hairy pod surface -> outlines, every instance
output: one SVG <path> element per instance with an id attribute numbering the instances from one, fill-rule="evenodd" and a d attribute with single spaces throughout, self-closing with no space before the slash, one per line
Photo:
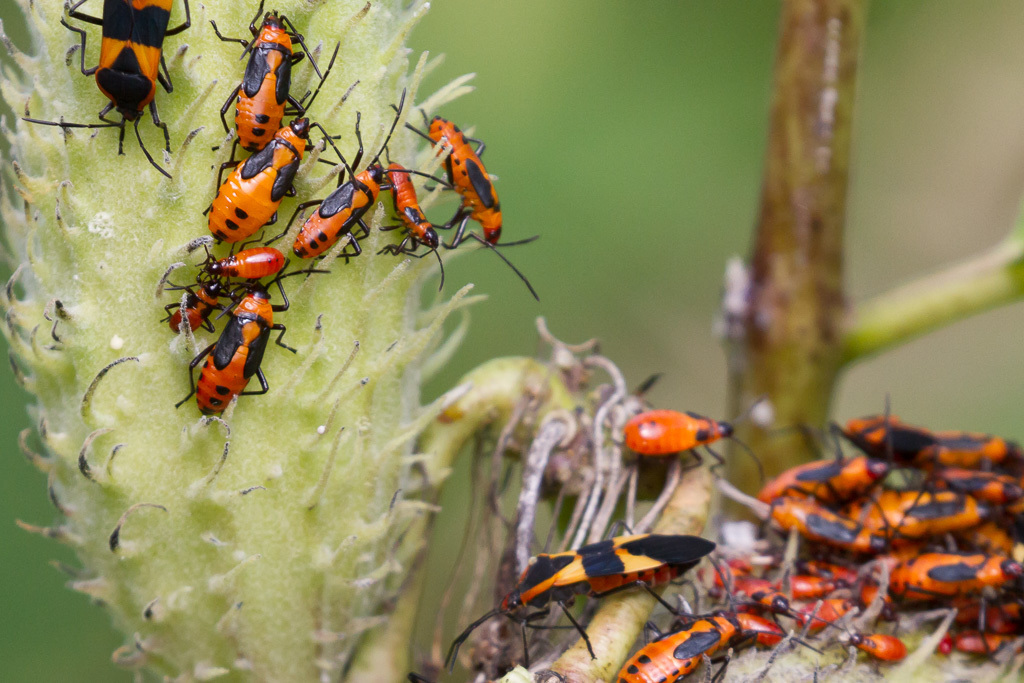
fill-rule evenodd
<path id="1" fill-rule="evenodd" d="M 241 46 L 218 40 L 209 22 L 214 18 L 225 35 L 244 36 L 256 6 L 192 2 L 192 28 L 166 40 L 163 51 L 175 90 L 155 95 L 161 118 L 170 125 L 171 155 L 164 156 L 162 135 L 146 114 L 139 126 L 145 145 L 174 179 L 167 179 L 149 164 L 128 127 L 123 156 L 117 156 L 117 130 L 67 130 L 15 121 L 2 130 L 12 148 L 0 209 L 14 275 L 2 296 L 12 365 L 19 381 L 32 396 L 42 454 L 34 461 L 45 473 L 60 519 L 48 528 L 26 526 L 74 547 L 86 574 L 71 586 L 104 603 L 129 639 L 114 661 L 188 679 L 311 681 L 339 677 L 366 630 L 380 623 L 401 584 L 403 569 L 419 539 L 396 541 L 419 509 L 402 505 L 406 458 L 426 413 L 419 405 L 419 363 L 437 343 L 444 319 L 466 301 L 460 294 L 421 315 L 417 285 L 431 263 L 372 256 L 389 238 L 375 229 L 359 259 L 327 263 L 331 274 L 285 280 L 292 307 L 280 316 L 296 355 L 270 344 L 262 366 L 272 387 L 265 396 L 244 397 L 218 417 L 202 418 L 192 399 L 175 411 L 174 404 L 188 393 L 187 366 L 193 355 L 216 339 L 213 334 L 173 335 L 159 320 L 178 292 L 157 293 L 158 284 L 173 263 L 186 262 L 170 279 L 188 283 L 200 258 L 188 245 L 208 235 L 204 211 L 216 192 L 215 169 L 230 153 L 218 112 L 225 97 L 242 78 Z M 357 110 L 368 151 L 380 144 L 404 87 L 411 105 L 425 61 L 411 70 L 403 39 L 426 9 L 426 3 L 280 0 L 273 7 L 290 18 L 322 63 L 340 40 L 339 60 L 310 113 L 352 155 Z M 3 71 L 2 95 L 18 115 L 91 124 L 107 100 L 79 70 L 78 37 L 60 25 L 63 2 L 20 0 L 32 33 L 34 54 L 10 53 L 17 68 Z M 335 184 L 313 150 L 295 180 L 299 198 L 323 197 Z M 390 146 L 392 158 L 412 159 L 419 143 L 400 126 Z M 294 69 L 292 88 L 299 95 L 316 85 L 307 59 Z M 86 66 L 97 63 L 99 27 L 87 26 Z M 296 200 L 286 199 L 279 220 L 286 221 Z M 170 23 L 183 20 L 181 2 L 175 2 Z M 92 2 L 81 9 L 98 15 L 103 4 Z M 358 80 L 345 104 L 340 97 Z"/>

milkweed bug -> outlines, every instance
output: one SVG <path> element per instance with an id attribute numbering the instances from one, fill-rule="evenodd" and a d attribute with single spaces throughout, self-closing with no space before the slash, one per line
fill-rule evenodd
<path id="1" fill-rule="evenodd" d="M 179 303 L 168 304 L 165 308 L 169 315 L 164 320 L 169 322 L 170 329 L 176 333 L 180 331 L 180 324 L 184 316 L 191 330 L 194 331 L 201 326 L 211 332 L 215 331 L 213 325 L 209 320 L 210 315 L 220 307 L 218 300 L 227 293 L 221 282 L 215 281 L 202 282 L 197 292 L 193 292 L 191 288 L 185 288 L 188 292 L 185 308 L 181 308 Z M 175 307 L 179 310 L 171 312 Z"/>
<path id="2" fill-rule="evenodd" d="M 222 164 L 218 181 L 219 189 L 216 197 L 207 209 L 209 229 L 218 240 L 233 243 L 247 239 L 262 227 L 275 221 L 278 209 L 285 196 L 295 196 L 293 182 L 306 149 L 311 128 L 318 128 L 324 133 L 325 141 L 333 145 L 330 137 L 319 123 L 311 123 L 308 118 L 302 117 L 294 120 L 277 131 L 273 139 L 259 151 L 236 165 L 233 160 Z M 327 70 L 332 68 L 338 52 L 337 46 Z M 234 166 L 226 181 L 222 181 L 224 171 Z"/>
<path id="3" fill-rule="evenodd" d="M 849 638 L 850 643 L 862 651 L 879 660 L 892 662 L 900 661 L 906 657 L 907 651 L 906 645 L 897 637 L 885 634 L 871 634 L 867 635 L 856 633 L 852 633 Z"/>
<path id="4" fill-rule="evenodd" d="M 154 98 L 158 81 L 168 93 L 174 91 L 162 55 L 162 45 L 165 37 L 178 34 L 190 27 L 190 12 L 188 0 L 184 0 L 185 20 L 180 26 L 167 29 L 173 0 L 104 0 L 102 19 L 77 11 L 88 0 L 80 0 L 69 8 L 68 16 L 86 23 L 100 26 L 102 30 L 100 58 L 97 66 L 87 69 L 85 63 L 87 33 L 82 29 L 71 26 L 63 17 L 60 24 L 80 36 L 80 69 L 84 76 L 94 76 L 99 89 L 110 101 L 98 115 L 103 124 L 84 124 L 57 122 L 26 118 L 27 122 L 69 128 L 119 128 L 118 153 L 122 155 L 126 121 L 132 122 L 140 147 L 151 164 L 170 179 L 169 173 L 158 164 L 145 147 L 138 129 L 139 119 L 148 105 L 154 125 L 163 131 L 166 151 L 170 153 L 170 140 L 167 124 L 160 120 Z M 114 109 L 122 116 L 119 123 L 105 117 Z"/>
<path id="5" fill-rule="evenodd" d="M 846 507 L 843 512 L 848 518 L 857 519 L 873 531 L 886 532 L 890 535 L 910 539 L 920 539 L 949 532 L 959 531 L 977 526 L 991 515 L 992 510 L 990 506 L 980 503 L 970 496 L 952 491 L 938 491 L 934 492 L 909 490 L 905 491 L 884 491 L 877 499 L 854 503 Z"/>
<path id="6" fill-rule="evenodd" d="M 557 603 L 580 633 L 590 652 L 594 656 L 588 636 L 564 604 L 576 595 L 583 594 L 598 598 L 635 586 L 648 590 L 660 601 L 652 586 L 666 583 L 690 570 L 716 547 L 715 543 L 697 536 L 642 534 L 617 537 L 584 546 L 576 550 L 553 554 L 542 554 L 532 557 L 513 590 L 506 595 L 498 607 L 470 624 L 453 642 L 446 658 L 446 665 L 452 668 L 460 646 L 475 628 L 496 615 L 509 615 L 520 607 L 543 608 L 552 602 Z M 523 623 L 525 639 L 525 619 Z"/>
<path id="7" fill-rule="evenodd" d="M 957 535 L 958 541 L 966 542 L 968 547 L 992 554 L 1000 554 L 1008 557 L 1012 555 L 1016 543 L 1014 539 L 1003 525 L 996 521 L 988 521 L 981 525 L 964 531 Z"/>
<path id="8" fill-rule="evenodd" d="M 448 225 L 460 224 L 448 248 L 456 248 L 467 236 L 492 245 L 498 244 L 502 228 L 501 206 L 491 180 L 480 158 L 485 147 L 482 141 L 466 137 L 456 125 L 436 115 L 428 124 L 428 133 L 423 132 L 409 124 L 405 126 L 425 139 L 441 146 L 451 147 L 451 152 L 444 161 L 449 183 L 462 198 L 462 205 Z M 466 233 L 465 229 L 469 218 L 481 224 L 485 236 L 481 239 L 473 233 Z M 469 141 L 478 145 L 476 151 L 471 147 Z M 443 152 L 439 148 L 438 155 Z"/>
<path id="9" fill-rule="evenodd" d="M 442 245 L 435 226 L 427 219 L 419 205 L 415 188 L 410 177 L 410 171 L 392 162 L 388 167 L 387 173 L 390 183 L 395 212 L 403 223 L 398 225 L 381 227 L 385 231 L 404 227 L 406 234 L 401 243 L 386 245 L 379 253 L 404 254 L 420 258 L 427 254 L 416 254 L 417 246 L 422 245 L 437 258 L 441 273 L 439 289 L 443 288 L 444 278 L 444 269 L 438 250 Z M 540 300 L 528 279 L 499 251 L 490 244 L 484 243 L 507 264 L 526 285 L 535 299 Z M 533 240 L 525 240 L 516 244 L 520 244 Z"/>
<path id="10" fill-rule="evenodd" d="M 264 16 L 261 27 L 257 31 L 256 20 L 263 12 L 264 4 L 262 0 L 249 26 L 252 40 L 225 37 L 220 32 L 215 22 L 210 22 L 221 41 L 240 43 L 249 57 L 242 82 L 234 88 L 221 109 L 221 118 L 226 132 L 230 132 L 226 117 L 228 109 L 235 103 L 235 125 L 237 133 L 236 143 L 249 152 L 257 152 L 272 140 L 280 128 L 283 117 L 290 112 L 301 116 L 305 111 L 303 105 L 290 94 L 291 67 L 310 54 L 303 37 L 286 17 L 271 11 Z M 311 55 L 310 62 L 323 84 L 324 78 Z M 293 51 L 293 42 L 302 46 L 304 51 Z"/>
<path id="11" fill-rule="evenodd" d="M 977 598 L 955 600 L 954 605 L 957 609 L 956 623 L 961 624 L 981 623 L 985 630 L 997 633 L 1017 633 L 1024 624 L 1021 606 L 1020 602 L 1011 602 L 998 605 L 987 606 L 982 613 L 982 606 Z"/>
<path id="12" fill-rule="evenodd" d="M 1011 634 L 983 633 L 976 631 L 966 631 L 953 636 L 952 647 L 961 652 L 973 654 L 980 654 L 991 655 L 1008 647 L 1020 639 L 1019 634 Z"/>
<path id="13" fill-rule="evenodd" d="M 784 634 L 778 625 L 755 615 L 721 612 L 695 621 L 679 630 L 664 636 L 642 648 L 625 663 L 617 675 L 617 683 L 673 683 L 696 669 L 702 661 L 702 655 L 710 655 L 724 646 L 755 642 L 769 647 L 781 642 Z"/>
<path id="14" fill-rule="evenodd" d="M 856 601 L 848 598 L 826 598 L 821 601 L 821 605 L 815 614 L 815 605 L 810 605 L 799 608 L 792 616 L 803 626 L 807 627 L 809 631 L 818 631 L 836 622 L 845 615 L 857 607 Z"/>
<path id="15" fill-rule="evenodd" d="M 255 247 L 245 249 L 221 259 L 216 259 L 208 254 L 207 260 L 202 267 L 205 272 L 211 276 L 223 278 L 238 278 L 252 280 L 256 280 L 275 275 L 284 268 L 286 260 L 283 254 L 274 247 Z"/>
<path id="16" fill-rule="evenodd" d="M 352 253 L 342 254 L 347 258 L 361 255 L 361 249 L 358 240 L 369 236 L 370 230 L 362 218 L 374 205 L 382 189 L 390 189 L 385 171 L 379 162 L 380 155 L 386 148 L 397 124 L 404 101 L 405 93 L 404 89 L 396 116 L 380 150 L 365 170 L 357 174 L 352 170 L 361 162 L 364 151 L 360 128 L 360 115 L 357 113 L 356 132 L 359 148 L 352 166 L 348 165 L 343 156 L 335 149 L 350 178 L 344 183 L 345 172 L 339 174 L 337 188 L 324 199 L 302 202 L 296 208 L 284 232 L 268 241 L 272 242 L 285 235 L 300 212 L 309 207 L 318 206 L 317 210 L 306 219 L 293 244 L 293 253 L 300 258 L 307 259 L 322 255 L 344 235 L 350 239 L 344 250 L 352 246 Z M 361 230 L 359 238 L 351 231 L 358 226 Z"/>
<path id="17" fill-rule="evenodd" d="M 933 448 L 936 442 L 934 435 L 926 430 L 903 424 L 898 417 L 886 414 L 852 419 L 847 422 L 846 427 L 839 430 L 844 437 L 866 453 L 875 457 L 891 459 L 900 464 L 911 464 L 926 449 Z"/>
<path id="18" fill-rule="evenodd" d="M 648 456 L 662 456 L 691 450 L 698 463 L 702 462 L 702 458 L 694 449 L 703 446 L 719 464 L 725 463 L 723 459 L 708 446 L 723 438 L 731 438 L 733 434 L 733 427 L 731 423 L 717 421 L 691 412 L 683 412 L 671 410 L 651 410 L 636 415 L 627 422 L 624 428 L 624 440 L 628 448 L 641 455 Z M 750 453 L 757 465 L 761 472 L 760 461 Z"/>
<path id="19" fill-rule="evenodd" d="M 932 479 L 942 486 L 961 493 L 969 494 L 975 498 L 997 505 L 1005 505 L 1016 501 L 1024 497 L 1024 490 L 1017 479 L 1007 475 L 960 468 L 947 468 L 935 470 L 932 475 Z"/>
<path id="20" fill-rule="evenodd" d="M 843 582 L 851 586 L 856 580 L 858 576 L 857 571 L 853 569 L 832 563 L 816 560 L 801 560 L 797 559 L 795 563 L 796 568 L 803 573 L 823 578 L 831 579 L 837 582 Z"/>
<path id="21" fill-rule="evenodd" d="M 908 599 L 931 599 L 960 596 L 976 593 L 987 587 L 997 588 L 1021 576 L 1024 572 L 1020 564 L 1001 556 L 988 555 L 980 553 L 924 553 L 898 564 L 890 574 L 890 592 L 893 596 Z"/>
<path id="22" fill-rule="evenodd" d="M 413 253 L 418 245 L 422 245 L 436 253 L 441 241 L 434 226 L 426 217 L 420 207 L 415 187 L 407 170 L 397 163 L 390 163 L 386 172 L 390 182 L 395 212 L 402 221 L 401 225 L 391 226 L 381 229 L 386 230 L 404 227 L 407 233 L 402 242 L 397 245 L 392 244 L 385 246 L 380 253 Z"/>
<path id="23" fill-rule="evenodd" d="M 790 468 L 764 486 L 758 494 L 758 499 L 767 503 L 788 493 L 798 493 L 812 496 L 825 503 L 843 502 L 863 495 L 882 480 L 889 472 L 889 465 L 886 461 L 861 456 L 848 459 L 839 458 L 808 463 Z"/>
<path id="24" fill-rule="evenodd" d="M 844 580 L 801 574 L 795 574 L 789 577 L 790 591 L 793 598 L 797 600 L 814 600 L 826 597 L 837 589 L 849 587 L 851 584 Z"/>
<path id="25" fill-rule="evenodd" d="M 787 531 L 795 528 L 807 539 L 835 547 L 862 553 L 876 554 L 884 550 L 886 542 L 884 537 L 865 525 L 833 511 L 810 499 L 781 498 L 774 501 L 769 507 L 769 518 L 781 529 Z"/>
<path id="26" fill-rule="evenodd" d="M 250 285 L 247 292 L 232 312 L 229 320 L 218 340 L 199 353 L 189 364 L 190 393 L 174 407 L 179 407 L 196 393 L 199 410 L 204 414 L 216 414 L 224 411 L 228 404 L 235 396 L 262 394 L 270 389 L 260 366 L 272 330 L 280 330 L 275 343 L 289 351 L 296 352 L 281 341 L 286 329 L 282 324 L 273 322 L 273 313 L 288 310 L 289 302 L 278 277 L 277 282 L 284 304 L 272 305 L 267 290 L 258 283 Z M 252 392 L 245 392 L 245 388 L 255 374 L 262 389 Z M 197 387 L 194 379 L 194 368 L 206 358 Z"/>
<path id="27" fill-rule="evenodd" d="M 954 431 L 934 432 L 902 423 L 895 416 L 872 416 L 865 418 L 850 420 L 842 432 L 846 438 L 866 452 L 877 457 L 884 457 L 890 448 L 894 459 L 898 462 L 926 467 L 934 465 L 975 469 L 985 462 L 999 464 L 1009 460 L 1024 461 L 1024 454 L 1018 444 L 999 437 L 986 434 Z"/>

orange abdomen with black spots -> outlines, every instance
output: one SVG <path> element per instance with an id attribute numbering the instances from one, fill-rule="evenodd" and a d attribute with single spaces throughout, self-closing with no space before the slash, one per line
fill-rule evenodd
<path id="1" fill-rule="evenodd" d="M 315 258 L 330 249 L 337 241 L 340 236 L 349 232 L 375 203 L 379 195 L 382 171 L 378 165 L 358 173 L 355 179 L 344 183 L 324 199 L 317 209 L 304 223 L 293 244 L 293 254 L 304 259 Z"/>
<path id="2" fill-rule="evenodd" d="M 267 223 L 277 211 L 282 200 L 291 188 L 305 149 L 306 140 L 294 133 L 291 128 L 282 128 L 272 142 L 237 166 L 220 188 L 209 213 L 209 229 L 217 239 L 231 243 L 242 241 L 255 233 Z"/>
<path id="3" fill-rule="evenodd" d="M 728 638 L 718 627 L 718 622 L 723 621 L 717 618 L 699 620 L 687 628 L 653 642 L 642 648 L 623 665 L 616 678 L 618 683 L 674 683 L 695 670 L 703 661 L 702 654 L 711 654 L 718 650 Z"/>
<path id="4" fill-rule="evenodd" d="M 268 299 L 250 294 L 246 296 L 234 310 L 232 316 L 205 362 L 197 387 L 197 401 L 200 411 L 206 414 L 221 413 L 233 398 L 243 392 L 251 379 L 259 370 L 273 323 L 273 312 Z"/>

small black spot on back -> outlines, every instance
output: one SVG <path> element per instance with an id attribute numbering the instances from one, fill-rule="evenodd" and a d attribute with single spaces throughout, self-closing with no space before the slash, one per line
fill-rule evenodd
<path id="1" fill-rule="evenodd" d="M 244 220 L 248 218 L 248 214 L 242 209 L 236 206 L 235 210 L 235 214 L 239 219 Z"/>
<path id="2" fill-rule="evenodd" d="M 255 117 L 255 122 L 259 124 L 264 124 L 269 123 L 270 119 L 269 115 L 263 114 L 256 114 Z"/>
<path id="3" fill-rule="evenodd" d="M 233 231 L 237 231 L 239 229 L 239 225 L 231 219 L 225 219 L 225 223 L 228 228 Z"/>
<path id="4" fill-rule="evenodd" d="M 227 395 L 231 392 L 230 391 L 227 387 L 219 385 L 214 388 L 219 395 Z"/>

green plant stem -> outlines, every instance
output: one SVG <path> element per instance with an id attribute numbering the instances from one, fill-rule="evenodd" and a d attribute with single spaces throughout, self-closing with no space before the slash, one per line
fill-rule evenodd
<path id="1" fill-rule="evenodd" d="M 587 683 L 600 680 L 611 680 L 630 652 L 657 602 L 647 591 L 637 590 L 614 595 L 604 599 L 586 629 L 597 658 L 592 659 L 582 637 L 552 665 L 552 670 L 565 676 L 568 683 Z M 682 478 L 654 529 L 655 533 L 700 535 L 707 521 L 711 504 L 711 475 L 706 466 L 690 471 Z"/>
<path id="2" fill-rule="evenodd" d="M 844 308 L 842 281 L 842 252 L 853 103 L 866 4 L 863 0 L 787 0 L 783 3 L 761 206 L 751 263 L 751 285 L 743 339 L 737 340 L 730 354 L 731 412 L 738 415 L 759 397 L 767 397 L 774 409 L 776 426 L 824 424 L 840 364 Z M 802 434 L 770 434 L 747 423 L 738 435 L 755 451 L 770 474 L 810 454 Z M 757 486 L 757 475 L 748 458 L 732 457 L 729 463 L 729 480 L 740 486 Z"/>
<path id="3" fill-rule="evenodd" d="M 511 357 L 492 360 L 467 373 L 456 385 L 467 387 L 466 393 L 442 413 L 424 432 L 419 443 L 419 450 L 427 456 L 424 466 L 428 482 L 436 487 L 448 476 L 454 459 L 473 436 L 491 424 L 502 424 L 509 420 L 513 409 L 520 400 L 532 398 L 538 399 L 537 424 L 549 411 L 557 409 L 572 409 L 576 404 L 557 372 L 533 358 Z"/>
<path id="4" fill-rule="evenodd" d="M 1024 241 L 1012 237 L 994 249 L 971 260 L 927 276 L 860 304 L 850 315 L 843 344 L 842 361 L 844 365 L 856 362 L 948 324 L 997 307 L 1024 298 Z"/>
<path id="5" fill-rule="evenodd" d="M 431 263 L 376 254 L 402 236 L 376 229 L 385 218 L 384 199 L 365 216 L 373 227 L 359 258 L 318 262 L 330 273 L 284 280 L 292 306 L 273 318 L 289 327 L 285 340 L 297 354 L 269 343 L 261 365 L 271 389 L 262 396 L 243 396 L 218 417 L 201 417 L 193 398 L 174 408 L 189 390 L 188 369 L 192 356 L 218 338 L 209 332 L 178 336 L 159 320 L 182 293 L 157 290 L 172 263 L 171 282 L 194 283 L 203 251 L 188 251 L 197 238 L 211 239 L 204 211 L 216 194 L 217 167 L 232 153 L 220 117 L 221 104 L 243 77 L 242 47 L 216 37 L 211 19 L 228 35 L 244 35 L 257 3 L 191 3 L 191 28 L 166 40 L 163 52 L 175 90 L 155 94 L 160 114 L 169 127 L 171 154 L 165 159 L 162 136 L 146 114 L 138 128 L 147 147 L 174 177 L 168 180 L 147 162 L 129 129 L 122 156 L 117 154 L 117 130 L 68 130 L 7 120 L 1 132 L 12 144 L 0 205 L 7 256 L 17 268 L 15 280 L 0 295 L 13 367 L 34 399 L 43 468 L 62 521 L 52 529 L 33 529 L 74 546 L 84 577 L 71 586 L 101 600 L 128 641 L 114 662 L 178 680 L 341 681 L 364 636 L 387 620 L 405 578 L 396 539 L 407 541 L 420 501 L 403 499 L 414 439 L 434 415 L 420 407 L 420 363 L 439 343 L 446 316 L 470 300 L 465 291 L 421 314 L 419 289 Z M 369 160 L 379 150 L 404 90 L 407 113 L 428 99 L 415 93 L 426 62 L 411 72 L 404 39 L 428 5 L 394 0 L 276 0 L 271 8 L 288 16 L 324 67 L 337 41 L 340 55 L 310 112 L 351 159 L 358 144 L 354 128 L 358 111 Z M 61 25 L 62 3 L 20 0 L 35 51 L 30 57 L 10 48 L 15 68 L 0 69 L 0 91 L 15 111 L 42 119 L 92 123 L 106 100 L 69 51 L 80 39 Z M 294 181 L 297 197 L 283 199 L 276 228 L 281 230 L 299 201 L 324 198 L 336 185 L 328 167 L 315 162 L 317 130 Z M 392 158 L 415 165 L 431 153 L 400 123 L 387 148 Z M 292 93 L 317 87 L 309 57 L 292 74 Z M 96 63 L 100 28 L 87 25 L 86 65 Z M 183 3 L 174 2 L 171 24 L 183 20 Z M 457 88 L 429 99 L 439 107 Z M 217 256 L 227 255 L 227 244 L 210 246 Z"/>

